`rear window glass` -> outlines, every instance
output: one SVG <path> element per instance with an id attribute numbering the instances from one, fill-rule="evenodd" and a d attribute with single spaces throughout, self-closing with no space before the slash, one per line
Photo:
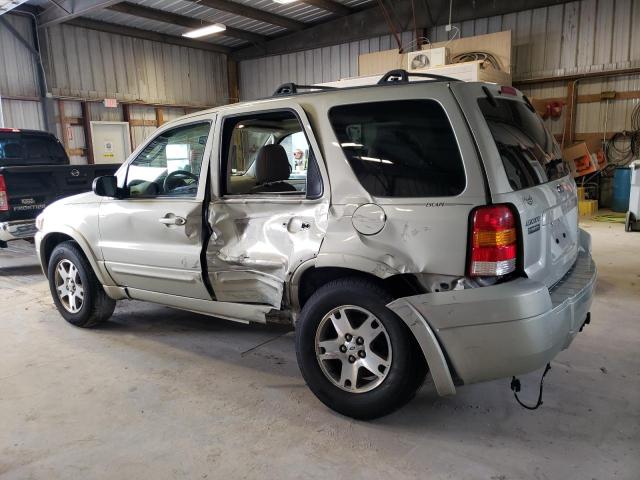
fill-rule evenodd
<path id="1" fill-rule="evenodd" d="M 458 146 L 448 118 L 440 104 L 432 100 L 410 100 L 356 104 L 333 107 L 329 113 L 329 119 L 342 148 L 359 181 L 371 195 L 385 197 L 426 197 L 453 196 L 462 192 L 465 186 L 465 174 Z"/>
<path id="2" fill-rule="evenodd" d="M 13 161 L 23 164 L 48 164 L 65 163 L 66 155 L 63 148 L 54 138 L 43 135 L 30 135 L 22 133 L 22 134 L 0 137 L 0 160 L 7 162 Z"/>
<path id="3" fill-rule="evenodd" d="M 478 100 L 480 109 L 488 125 L 501 157 L 512 190 L 524 189 L 566 176 L 570 171 L 567 165 L 563 160 L 559 147 L 552 136 L 545 127 L 541 118 L 523 102 L 496 98 L 495 106 L 485 97 Z"/>

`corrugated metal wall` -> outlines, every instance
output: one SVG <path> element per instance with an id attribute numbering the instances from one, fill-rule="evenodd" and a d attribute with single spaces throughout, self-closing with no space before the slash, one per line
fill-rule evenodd
<path id="1" fill-rule="evenodd" d="M 201 107 L 228 103 L 227 59 L 225 55 L 212 52 L 105 33 L 68 25 L 59 25 L 47 29 L 40 38 L 49 92 L 55 97 L 70 97 L 89 100 L 93 99 L 116 98 L 122 102 L 132 102 Z M 13 98 L 2 98 L 2 110 L 5 127 L 45 129 L 40 101 L 26 100 L 38 97 L 37 67 L 32 55 L 7 29 L 0 28 L 0 95 Z M 132 149 L 144 141 L 157 127 L 136 122 L 140 120 L 156 121 L 154 106 L 132 105 L 130 111 Z M 76 152 L 87 147 L 83 126 L 72 123 L 63 128 L 60 122 L 60 109 L 57 100 L 54 104 L 57 134 L 70 151 Z M 108 109 L 98 102 L 89 102 L 90 121 L 124 121 L 122 105 L 114 109 Z M 12 14 L 3 15 L 33 46 L 32 26 L 29 18 Z M 65 117 L 76 120 L 82 117 L 80 101 L 68 99 L 61 102 Z M 185 109 L 180 107 L 163 107 L 164 122 L 186 114 Z M 86 156 L 71 155 L 71 162 L 78 164 L 86 163 Z"/>
<path id="2" fill-rule="evenodd" d="M 513 32 L 512 71 L 515 79 L 522 79 L 625 68 L 640 66 L 640 0 L 583 0 L 549 7 L 456 23 L 462 37 L 508 30 Z M 309 84 L 336 80 L 357 75 L 358 54 L 395 48 L 396 44 L 392 36 L 388 35 L 367 40 L 289 54 L 242 61 L 239 66 L 240 78 L 240 95 L 243 100 L 270 96 L 278 85 L 290 81 Z M 639 100 L 613 100 L 608 107 L 604 102 L 578 105 L 576 116 L 576 132 L 596 132 L 603 130 L 606 117 L 607 130 L 614 131 L 630 128 L 630 113 Z M 578 95 L 608 91 L 640 91 L 640 80 L 637 75 L 606 80 L 585 80 L 580 82 Z M 529 96 L 539 98 L 566 97 L 566 86 L 562 82 L 522 88 Z M 429 31 L 429 37 L 432 43 L 448 39 L 443 25 Z M 546 121 L 553 133 L 562 133 L 563 117 Z M 402 45 L 408 45 L 413 36 L 410 31 L 402 34 Z"/>
<path id="3" fill-rule="evenodd" d="M 473 20 L 452 24 L 460 29 L 460 36 L 465 37 L 508 30 L 513 32 L 512 70 L 515 79 L 532 78 L 634 67 L 640 64 L 640 0 L 583 0 L 544 8 Z M 345 77 L 357 75 L 358 54 L 396 48 L 396 43 L 391 34 L 366 40 L 288 54 L 249 60 L 240 62 L 241 98 L 248 99 L 270 95 L 279 84 L 291 81 L 314 83 L 338 80 Z M 430 29 L 429 39 L 433 42 L 448 40 L 444 25 Z M 406 32 L 402 34 L 402 45 L 409 45 L 413 36 L 412 32 Z"/>
<path id="4" fill-rule="evenodd" d="M 116 98 L 121 101 L 166 104 L 210 106 L 228 103 L 227 63 L 225 55 L 212 52 L 106 33 L 63 24 L 46 29 L 44 54 L 49 75 L 48 81 L 50 91 L 57 96 L 69 96 L 89 99 Z"/>
<path id="5" fill-rule="evenodd" d="M 37 79 L 37 68 L 33 57 L 27 48 L 20 43 L 6 28 L 0 28 L 0 97 L 37 97 L 39 93 Z M 2 112 L 5 126 L 20 128 L 44 128 L 42 110 L 39 102 L 28 101 L 8 98 L 2 98 Z M 33 46 L 33 37 L 31 21 L 28 17 L 6 14 L 2 16 Z"/>
<path id="6" fill-rule="evenodd" d="M 289 82 L 307 85 L 337 80 L 358 75 L 358 56 L 362 54 L 395 48 L 397 44 L 392 34 L 365 40 L 341 44 L 328 47 L 312 49 L 289 54 L 272 56 L 242 61 L 239 64 L 240 96 L 242 100 L 255 99 L 271 95 L 279 85 Z M 413 38 L 413 32 L 405 32 L 401 34 L 402 45 L 409 45 Z"/>

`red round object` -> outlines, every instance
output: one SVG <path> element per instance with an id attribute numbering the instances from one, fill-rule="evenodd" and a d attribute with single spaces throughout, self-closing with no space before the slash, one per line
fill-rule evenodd
<path id="1" fill-rule="evenodd" d="M 550 116 L 553 118 L 557 118 L 561 116 L 563 106 L 563 102 L 559 101 L 552 101 L 554 102 L 550 102 L 547 106 L 549 111 Z"/>

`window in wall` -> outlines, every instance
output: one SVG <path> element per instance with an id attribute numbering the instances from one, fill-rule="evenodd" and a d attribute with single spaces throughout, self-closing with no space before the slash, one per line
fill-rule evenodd
<path id="1" fill-rule="evenodd" d="M 433 100 L 405 100 L 344 105 L 331 108 L 329 118 L 342 149 L 359 181 L 371 195 L 385 197 L 422 197 L 455 196 L 463 191 L 466 181 L 462 160 L 451 125 L 441 105 Z"/>

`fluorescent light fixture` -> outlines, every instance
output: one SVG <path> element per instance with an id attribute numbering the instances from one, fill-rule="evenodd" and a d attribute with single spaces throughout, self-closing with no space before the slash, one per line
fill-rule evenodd
<path id="1" fill-rule="evenodd" d="M 288 4 L 293 3 L 298 0 L 272 0 L 276 3 L 283 4 Z"/>
<path id="2" fill-rule="evenodd" d="M 226 30 L 226 25 L 219 23 L 215 23 L 201 28 L 184 33 L 182 36 L 190 38 L 197 38 L 210 35 L 216 33 L 221 32 Z"/>

